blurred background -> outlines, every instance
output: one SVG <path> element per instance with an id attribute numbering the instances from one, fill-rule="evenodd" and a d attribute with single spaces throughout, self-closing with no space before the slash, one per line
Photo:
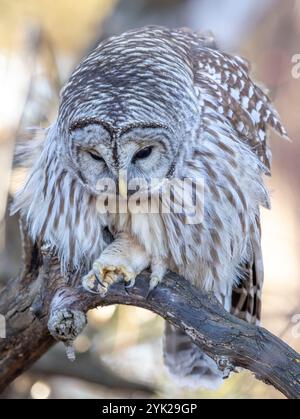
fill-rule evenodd
<path id="1" fill-rule="evenodd" d="M 10 171 L 15 140 L 30 135 L 30 127 L 46 127 L 56 116 L 60 88 L 78 61 L 100 41 L 110 35 L 147 24 L 157 24 L 171 27 L 186 26 L 197 30 L 214 32 L 219 46 L 231 52 L 240 54 L 251 60 L 254 77 L 267 86 L 292 140 L 291 144 L 272 134 L 273 164 L 273 177 L 267 180 L 272 196 L 273 211 L 263 211 L 263 246 L 265 265 L 265 281 L 263 301 L 263 325 L 300 352 L 300 227 L 299 210 L 300 188 L 300 71 L 294 66 L 300 51 L 300 0 L 137 0 L 55 0 L 0 0 L 0 288 L 20 270 L 20 243 L 17 219 L 7 217 L 7 204 L 25 173 Z M 77 361 L 71 364 L 66 358 L 62 346 L 58 345 L 43 357 L 32 369 L 21 376 L 7 389 L 1 398 L 120 398 L 158 397 L 278 398 L 284 397 L 271 387 L 257 381 L 250 373 L 244 372 L 226 381 L 218 392 L 196 391 L 177 388 L 168 377 L 162 364 L 161 338 L 163 327 L 162 319 L 150 312 L 133 307 L 114 306 L 92 310 L 89 314 L 89 326 L 76 342 Z"/>

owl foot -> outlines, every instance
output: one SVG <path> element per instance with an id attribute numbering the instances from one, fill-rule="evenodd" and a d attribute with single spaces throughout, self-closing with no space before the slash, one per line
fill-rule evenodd
<path id="1" fill-rule="evenodd" d="M 83 286 L 87 291 L 105 296 L 107 293 L 111 285 L 117 282 L 124 281 L 126 292 L 130 288 L 134 286 L 136 277 L 139 273 L 148 267 L 150 263 L 149 257 L 142 246 L 138 243 L 129 235 L 125 233 L 120 233 L 112 243 L 104 249 L 99 258 L 94 262 L 92 270 L 83 278 L 82 282 Z"/>
<path id="2" fill-rule="evenodd" d="M 118 266 L 102 264 L 100 261 L 96 261 L 93 266 L 93 269 L 82 279 L 82 284 L 85 289 L 90 292 L 99 294 L 104 297 L 107 293 L 110 286 L 114 284 L 123 280 L 126 284 L 126 288 L 131 288 L 135 283 L 136 273 L 130 270 L 122 265 Z"/>

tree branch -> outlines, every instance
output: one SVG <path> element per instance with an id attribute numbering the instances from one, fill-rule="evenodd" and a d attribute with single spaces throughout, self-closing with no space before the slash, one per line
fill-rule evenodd
<path id="1" fill-rule="evenodd" d="M 138 392 L 145 397 L 152 397 L 158 389 L 155 387 L 144 383 L 124 378 L 113 371 L 104 363 L 98 357 L 91 354 L 89 352 L 76 355 L 76 363 L 66 362 L 66 355 L 58 348 L 54 348 L 34 364 L 34 366 L 30 369 L 30 373 L 37 375 L 54 376 L 61 376 L 74 378 L 78 378 L 84 380 L 88 383 L 92 383 L 109 388 L 112 390 L 122 390 L 128 392 Z"/>
<path id="2" fill-rule="evenodd" d="M 63 342 L 70 348 L 73 341 L 86 325 L 86 312 L 93 307 L 115 304 L 133 305 L 151 310 L 186 332 L 197 345 L 216 361 L 221 369 L 241 367 L 252 371 L 258 379 L 272 385 L 289 398 L 300 398 L 300 356 L 285 343 L 264 329 L 247 323 L 226 312 L 213 296 L 193 287 L 184 279 L 172 273 L 168 273 L 163 282 L 147 298 L 149 275 L 146 271 L 137 278 L 136 285 L 128 293 L 122 284 L 114 285 L 105 298 L 88 293 L 80 285 L 81 272 L 66 279 L 60 276 L 59 262 L 55 257 L 43 252 L 38 256 L 36 246 L 29 245 L 27 240 L 25 247 L 26 268 L 21 276 L 10 283 L 0 294 L 0 313 L 5 314 L 7 325 L 7 339 L 0 339 L 0 392 L 4 389 L 10 382 L 34 362 L 52 346 L 56 339 Z M 69 348 L 69 357 L 73 353 Z M 30 251 L 32 258 L 28 257 Z"/>

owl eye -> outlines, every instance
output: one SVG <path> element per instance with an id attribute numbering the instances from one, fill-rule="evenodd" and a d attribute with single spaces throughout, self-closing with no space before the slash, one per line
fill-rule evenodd
<path id="1" fill-rule="evenodd" d="M 133 161 L 135 161 L 139 159 L 144 159 L 148 157 L 149 157 L 152 152 L 153 148 L 154 147 L 150 146 L 145 148 L 144 148 L 136 153 L 133 158 Z"/>
<path id="2" fill-rule="evenodd" d="M 88 153 L 90 156 L 91 157 L 95 160 L 98 161 L 103 161 L 103 158 L 97 154 L 91 151 L 88 151 Z"/>

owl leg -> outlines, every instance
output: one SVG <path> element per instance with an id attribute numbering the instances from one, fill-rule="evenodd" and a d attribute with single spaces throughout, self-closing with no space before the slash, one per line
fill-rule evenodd
<path id="1" fill-rule="evenodd" d="M 111 285 L 122 280 L 130 287 L 134 285 L 136 276 L 143 270 L 149 266 L 150 260 L 142 246 L 138 243 L 130 236 L 124 233 L 120 233 L 112 243 L 105 249 L 97 260 L 93 263 L 93 268 L 83 279 L 83 287 L 87 290 L 94 293 L 99 293 L 104 296 Z"/>
<path id="2" fill-rule="evenodd" d="M 165 275 L 167 270 L 167 266 L 163 260 L 159 258 L 158 258 L 153 257 L 151 263 L 151 272 L 149 288 L 147 296 L 147 298 L 150 294 L 158 285 L 163 279 L 164 275 Z"/>

